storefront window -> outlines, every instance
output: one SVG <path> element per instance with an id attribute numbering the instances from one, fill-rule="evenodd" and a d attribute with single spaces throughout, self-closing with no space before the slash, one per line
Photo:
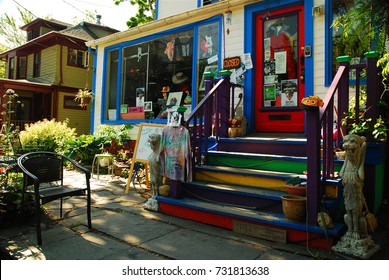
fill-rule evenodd
<path id="1" fill-rule="evenodd" d="M 147 40 L 126 46 L 108 52 L 108 58 L 106 78 L 105 101 L 105 119 L 118 121 L 123 120 L 163 119 L 167 117 L 166 109 L 177 104 L 188 108 L 186 114 L 190 113 L 192 104 L 196 104 L 197 98 L 192 100 L 192 96 L 196 97 L 204 92 L 202 75 L 206 68 L 211 66 L 217 71 L 219 40 L 219 22 L 200 26 L 197 35 L 198 46 L 194 47 L 194 28 L 180 31 L 159 37 L 151 40 Z M 197 70 L 196 81 L 192 81 L 192 72 Z M 197 60 L 197 68 L 192 64 Z"/>
<path id="2" fill-rule="evenodd" d="M 118 64 L 119 50 L 113 50 L 108 53 L 107 73 L 106 94 L 106 98 L 105 102 L 106 108 L 106 114 L 105 119 L 112 120 L 116 120 L 117 110 L 117 104 L 116 106 L 118 83 Z"/>
<path id="3" fill-rule="evenodd" d="M 205 89 L 203 72 L 217 72 L 218 68 L 218 62 L 219 30 L 219 23 L 213 23 L 199 27 L 198 36 L 198 41 L 199 45 L 198 50 L 198 54 L 197 67 L 198 71 L 197 75 L 198 87 L 199 94 L 198 95 L 198 103 L 204 96 L 204 91 Z"/>
<path id="4" fill-rule="evenodd" d="M 337 71 L 338 64 L 337 57 L 346 55 L 351 57 L 350 64 L 360 64 L 365 62 L 364 53 L 370 50 L 369 41 L 361 37 L 360 30 L 353 32 L 354 29 L 347 30 L 347 37 L 343 36 L 345 31 L 342 23 L 337 21 L 344 15 L 356 8 L 356 1 L 352 0 L 330 0 L 331 12 L 329 22 L 329 47 L 327 48 L 328 52 L 328 74 L 326 78 L 328 84 L 330 84 Z M 350 79 L 355 80 L 355 70 L 350 71 Z M 367 35 L 369 31 L 367 30 L 363 34 Z"/>

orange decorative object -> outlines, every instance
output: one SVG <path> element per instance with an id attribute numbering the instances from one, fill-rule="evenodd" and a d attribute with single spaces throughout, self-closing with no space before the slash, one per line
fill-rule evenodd
<path id="1" fill-rule="evenodd" d="M 321 99 L 317 96 L 310 96 L 303 98 L 301 102 L 303 105 L 313 107 L 322 107 L 324 104 L 323 100 Z"/>

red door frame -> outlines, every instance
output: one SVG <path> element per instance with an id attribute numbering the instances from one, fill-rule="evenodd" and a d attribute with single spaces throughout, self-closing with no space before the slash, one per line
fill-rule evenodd
<path id="1" fill-rule="evenodd" d="M 299 5 L 278 10 L 257 15 L 255 20 L 256 24 L 256 35 L 255 84 L 254 88 L 255 92 L 255 130 L 258 132 L 291 132 L 304 133 L 305 116 L 304 112 L 300 107 L 300 101 L 305 96 L 303 79 L 304 75 L 304 9 L 303 5 Z M 298 24 L 297 29 L 297 70 L 296 76 L 298 85 L 298 91 L 297 106 L 291 107 L 280 107 L 282 106 L 268 107 L 264 107 L 264 45 L 264 24 L 265 20 L 280 18 L 284 16 L 289 16 L 291 15 L 297 15 Z"/>

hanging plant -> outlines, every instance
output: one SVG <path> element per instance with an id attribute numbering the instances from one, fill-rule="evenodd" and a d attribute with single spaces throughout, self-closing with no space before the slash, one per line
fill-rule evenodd
<path id="1" fill-rule="evenodd" d="M 75 98 L 73 99 L 77 102 L 79 102 L 81 107 L 86 107 L 93 99 L 93 92 L 86 88 L 84 89 L 79 89 L 77 93 Z"/>

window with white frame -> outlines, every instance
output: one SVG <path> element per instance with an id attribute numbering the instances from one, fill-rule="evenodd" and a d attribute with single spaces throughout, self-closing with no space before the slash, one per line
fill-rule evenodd
<path id="1" fill-rule="evenodd" d="M 88 65 L 88 52 L 80 50 L 73 49 L 69 49 L 68 56 L 68 65 L 71 66 L 86 68 Z"/>

